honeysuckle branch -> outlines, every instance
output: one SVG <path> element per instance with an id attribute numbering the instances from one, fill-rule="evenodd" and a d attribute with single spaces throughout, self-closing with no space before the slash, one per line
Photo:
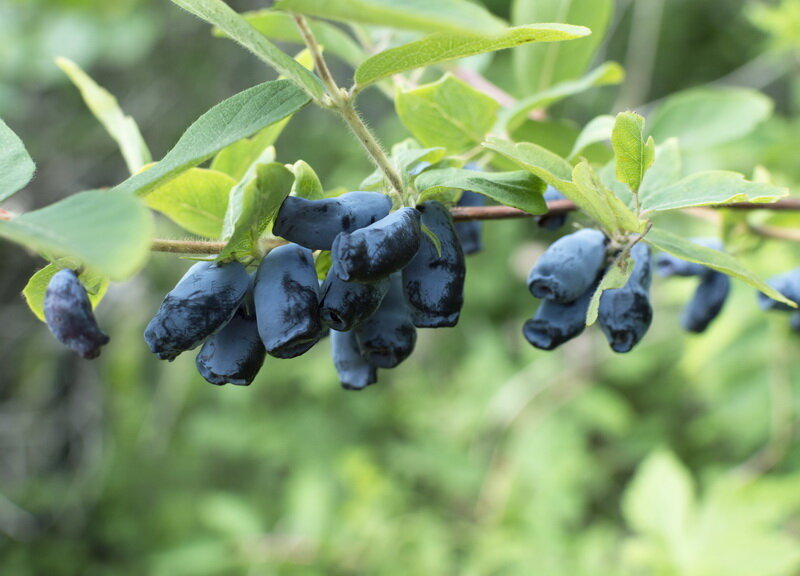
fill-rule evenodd
<path id="1" fill-rule="evenodd" d="M 355 92 L 347 91 L 339 87 L 332 75 L 319 45 L 305 18 L 297 13 L 292 17 L 315 63 L 315 67 L 325 86 L 331 103 L 319 102 L 324 107 L 338 112 L 356 137 L 368 155 L 385 177 L 389 184 L 391 194 L 403 204 L 405 197 L 403 183 L 400 175 L 386 154 L 381 144 L 360 116 L 355 106 Z"/>
<path id="2" fill-rule="evenodd" d="M 505 206 L 463 207 L 455 206 L 450 211 L 455 221 L 484 221 L 532 218 L 537 216 L 521 210 Z M 222 242 L 183 240 L 155 239 L 151 246 L 151 251 L 187 254 L 212 255 L 221 252 L 226 243 Z M 741 203 L 711 207 L 704 210 L 722 209 L 745 210 L 800 211 L 800 198 L 788 198 L 769 204 Z M 800 231 L 789 229 L 760 226 L 750 226 L 752 232 L 761 236 L 796 242 L 800 242 Z M 555 200 L 547 203 L 549 216 L 577 211 L 576 205 L 569 200 Z M 263 247 L 267 249 L 286 243 L 282 240 L 277 239 L 266 243 Z"/>

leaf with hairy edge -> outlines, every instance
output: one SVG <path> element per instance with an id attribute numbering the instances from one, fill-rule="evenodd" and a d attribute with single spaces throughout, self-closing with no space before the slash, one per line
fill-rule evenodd
<path id="1" fill-rule="evenodd" d="M 583 75 L 594 57 L 598 47 L 605 37 L 614 10 L 614 0 L 514 0 L 512 11 L 512 21 L 516 26 L 533 22 L 560 22 L 585 26 L 594 32 L 590 37 L 568 43 L 527 46 L 514 52 L 513 61 L 518 85 L 521 93 L 526 95 L 545 90 L 552 86 L 562 82 L 576 79 Z"/>
<path id="2" fill-rule="evenodd" d="M 50 264 L 36 272 L 29 280 L 22 293 L 30 309 L 40 321 L 45 322 L 44 309 L 44 300 L 47 287 L 52 277 L 63 268 L 54 264 Z M 108 279 L 85 270 L 79 274 L 79 280 L 86 290 L 93 309 L 99 303 L 106 294 L 109 284 Z"/>
<path id="3" fill-rule="evenodd" d="M 726 171 L 708 171 L 691 175 L 672 185 L 651 191 L 642 200 L 642 207 L 645 212 L 661 212 L 699 206 L 720 205 L 741 202 L 770 203 L 788 195 L 789 190 L 769 184 L 747 181 L 742 174 Z"/>
<path id="4" fill-rule="evenodd" d="M 231 192 L 229 206 L 225 220 L 223 237 L 228 242 L 220 255 L 220 259 L 225 260 L 246 256 L 254 256 L 261 236 L 269 229 L 284 199 L 291 193 L 294 177 L 293 172 L 281 164 L 255 162 L 246 176 Z"/>
<path id="5" fill-rule="evenodd" d="M 773 109 L 773 103 L 768 97 L 755 90 L 739 88 L 699 88 L 678 93 L 669 97 L 658 107 L 649 120 L 649 133 L 660 142 L 672 137 L 679 138 L 682 148 L 706 148 L 741 138 L 748 134 L 759 124 L 769 118 Z"/>
<path id="6" fill-rule="evenodd" d="M 290 194 L 312 200 L 317 200 L 325 198 L 324 189 L 319 178 L 311 166 L 304 161 L 300 160 L 294 164 L 291 168 L 294 174 L 294 182 Z"/>
<path id="7" fill-rule="evenodd" d="M 595 118 L 588 123 L 578 136 L 568 157 L 569 160 L 577 157 L 580 153 L 591 145 L 611 139 L 613 128 L 616 120 L 615 117 L 608 115 L 603 115 Z"/>
<path id="8" fill-rule="evenodd" d="M 280 0 L 274 7 L 279 10 L 284 10 L 349 23 L 356 22 L 371 25 L 428 32 L 485 33 L 499 32 L 507 25 L 504 21 L 492 15 L 487 9 L 466 0 Z"/>
<path id="9" fill-rule="evenodd" d="M 545 109 L 566 98 L 586 91 L 592 88 L 621 83 L 625 77 L 624 67 L 615 62 L 606 62 L 580 79 L 564 81 L 543 91 L 519 100 L 514 104 L 502 111 L 500 115 L 500 125 L 512 131 L 521 124 L 532 110 L 539 109 Z"/>
<path id="10" fill-rule="evenodd" d="M 294 21 L 290 15 L 270 9 L 263 9 L 240 14 L 249 24 L 265 37 L 276 41 L 304 45 L 304 40 L 297 29 Z M 355 68 L 367 57 L 366 51 L 347 34 L 339 28 L 331 24 L 320 21 L 309 21 L 309 26 L 319 43 L 329 52 L 337 56 Z M 220 28 L 214 27 L 213 35 L 220 37 L 229 37 Z"/>
<path id="11" fill-rule="evenodd" d="M 591 299 L 587 313 L 586 325 L 591 326 L 596 323 L 599 313 L 599 307 L 602 295 L 606 290 L 619 289 L 625 287 L 635 268 L 635 260 L 631 257 L 630 252 L 626 251 L 611 265 L 605 273 Z"/>
<path id="12" fill-rule="evenodd" d="M 729 254 L 699 245 L 667 231 L 654 227 L 643 239 L 654 248 L 668 253 L 687 261 L 701 264 L 720 272 L 743 281 L 775 300 L 795 308 L 797 305 L 761 280 L 748 270 L 734 257 Z"/>
<path id="13" fill-rule="evenodd" d="M 495 100 L 462 81 L 448 74 L 437 82 L 399 93 L 396 99 L 395 105 L 399 118 L 417 140 L 426 146 L 442 146 L 452 154 L 459 154 L 479 145 L 494 125 L 499 105 Z"/>
<path id="14" fill-rule="evenodd" d="M 440 193 L 446 189 L 466 190 L 482 194 L 504 205 L 519 209 L 535 215 L 547 213 L 547 205 L 542 196 L 546 187 L 544 182 L 527 171 L 503 172 L 483 172 L 454 168 L 440 170 L 428 170 L 416 177 L 415 184 L 423 197 Z"/>
<path id="15" fill-rule="evenodd" d="M 228 146 L 261 130 L 289 116 L 309 103 L 309 97 L 288 80 L 277 80 L 258 85 L 239 93 L 217 105 L 204 114 L 189 127 L 169 153 L 151 169 L 133 176 L 114 188 L 114 192 L 131 192 L 144 196 L 155 188 L 184 171 L 201 163 Z"/>
<path id="16" fill-rule="evenodd" d="M 28 247 L 38 252 L 47 259 L 52 261 L 62 258 L 74 259 L 94 273 L 108 277 L 112 280 L 124 280 L 138 271 L 148 258 L 153 226 L 151 214 L 142 201 L 131 195 L 99 190 L 78 193 L 44 208 L 23 214 L 10 221 L 0 221 L 0 236 Z"/>
<path id="17" fill-rule="evenodd" d="M 631 189 L 632 193 L 637 194 L 645 174 L 655 160 L 655 143 L 652 137 L 644 139 L 645 118 L 633 112 L 625 112 L 617 115 L 612 135 L 612 147 L 615 153 L 616 171 L 617 180 L 627 185 Z"/>
<path id="18" fill-rule="evenodd" d="M 0 201 L 5 200 L 28 184 L 33 177 L 36 167 L 20 138 L 0 118 Z"/>
<path id="19" fill-rule="evenodd" d="M 170 0 L 175 4 L 218 28 L 233 40 L 248 50 L 260 59 L 272 67 L 308 94 L 316 99 L 321 99 L 324 94 L 324 89 L 320 80 L 315 75 L 277 47 L 265 37 L 240 15 L 221 0 Z"/>
<path id="20" fill-rule="evenodd" d="M 236 181 L 225 173 L 207 169 L 193 168 L 157 188 L 145 197 L 146 204 L 151 208 L 160 212 L 191 233 L 211 239 L 217 239 L 221 236 L 224 218 L 226 213 L 230 191 L 236 185 Z"/>
<path id="21" fill-rule="evenodd" d="M 588 28 L 563 24 L 537 24 L 510 28 L 502 33 L 484 36 L 447 33 L 437 33 L 417 41 L 381 52 L 365 61 L 356 71 L 355 77 L 358 87 L 362 88 L 370 84 L 398 73 L 479 54 L 498 51 L 534 42 L 557 42 L 583 37 L 592 33 Z"/>
<path id="22" fill-rule="evenodd" d="M 56 63 L 80 91 L 86 105 L 118 145 L 130 173 L 135 173 L 152 161 L 151 153 L 143 138 L 138 126 L 133 118 L 124 114 L 116 98 L 110 93 L 98 84 L 75 63 L 66 58 L 57 58 Z"/>

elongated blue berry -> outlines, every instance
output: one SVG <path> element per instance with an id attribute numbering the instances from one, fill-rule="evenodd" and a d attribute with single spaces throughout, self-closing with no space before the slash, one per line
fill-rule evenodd
<path id="1" fill-rule="evenodd" d="M 483 230 L 483 224 L 480 220 L 455 222 L 455 228 L 462 246 L 463 251 L 465 255 L 469 255 L 480 252 L 483 248 L 482 232 Z M 469 191 L 464 191 L 457 205 L 460 207 L 479 207 L 485 205 L 485 198 L 483 195 Z"/>
<path id="2" fill-rule="evenodd" d="M 319 284 L 312 255 L 309 250 L 293 244 L 288 244 L 274 249 L 263 259 L 257 270 L 253 294 L 259 333 L 268 354 L 280 358 L 292 358 L 305 353 L 321 338 L 323 330 L 319 315 Z"/>
<path id="3" fill-rule="evenodd" d="M 196 347 L 230 320 L 240 305 L 251 284 L 251 279 L 244 266 L 238 262 L 223 264 L 211 262 L 199 262 L 190 268 L 174 289 L 167 294 L 158 311 L 145 330 L 145 339 L 152 352 L 158 355 L 160 359 L 172 360 L 181 353 Z"/>
<path id="4" fill-rule="evenodd" d="M 647 332 L 652 321 L 653 312 L 649 296 L 649 291 L 652 277 L 651 270 L 651 256 L 649 247 L 641 241 L 633 247 L 631 253 L 635 262 L 634 270 L 626 285 L 622 288 L 607 290 L 602 294 L 599 307 L 598 322 L 612 349 L 619 353 L 626 353 L 633 349 Z"/>
<path id="5" fill-rule="evenodd" d="M 333 359 L 342 387 L 348 390 L 361 390 L 368 386 L 377 382 L 377 368 L 365 360 L 362 356 L 354 332 L 342 332 L 331 330 L 330 333 Z"/>
<path id="6" fill-rule="evenodd" d="M 681 322 L 682 326 L 686 331 L 694 333 L 702 333 L 720 313 L 724 305 L 730 290 L 730 280 L 728 276 L 719 272 L 707 270 L 696 290 L 692 299 L 683 311 Z"/>
<path id="7" fill-rule="evenodd" d="M 413 258 L 419 249 L 421 239 L 420 224 L 420 213 L 414 208 L 402 208 L 369 226 L 350 233 L 343 232 L 337 236 L 333 244 L 333 258 L 338 261 L 337 273 L 342 280 L 349 281 L 371 282 L 385 277 L 405 267 Z"/>
<path id="8" fill-rule="evenodd" d="M 543 300 L 533 317 L 526 322 L 523 327 L 523 333 L 527 341 L 535 347 L 544 350 L 552 350 L 581 334 L 585 328 L 588 309 L 592 296 L 597 288 L 595 283 L 579 298 L 572 303 L 562 304 L 549 300 Z"/>
<path id="9" fill-rule="evenodd" d="M 365 283 L 353 281 L 345 281 L 340 278 L 336 269 L 338 265 L 335 259 L 321 288 L 320 316 L 324 325 L 341 332 L 345 332 L 357 327 L 377 310 L 389 288 L 389 281 L 388 277 Z"/>
<path id="10" fill-rule="evenodd" d="M 285 199 L 277 215 L 273 230 L 275 235 L 312 250 L 330 250 L 337 235 L 342 232 L 351 232 L 370 225 L 388 215 L 392 206 L 391 198 L 381 193 L 356 191 L 347 193 L 337 197 L 318 200 L 310 200 L 300 197 L 290 196 Z"/>
<path id="11" fill-rule="evenodd" d="M 390 277 L 391 282 L 390 287 L 378 311 L 355 331 L 359 349 L 363 358 L 370 364 L 379 368 L 391 369 L 397 366 L 412 353 L 416 342 L 416 329 L 411 318 L 411 314 L 405 298 L 401 275 L 397 273 Z"/>
<path id="12" fill-rule="evenodd" d="M 204 379 L 215 385 L 223 385 L 227 383 L 242 386 L 246 386 L 252 383 L 264 362 L 266 351 L 259 335 L 255 314 L 247 314 L 241 307 L 231 320 L 219 331 L 206 340 L 196 358 L 196 367 Z"/>
<path id="13" fill-rule="evenodd" d="M 438 239 L 440 246 L 439 251 L 431 239 L 424 233 L 420 248 L 413 260 L 403 269 L 402 276 L 414 324 L 418 327 L 451 327 L 457 324 L 464 299 L 463 294 L 466 271 L 465 258 L 449 210 L 437 202 L 425 202 L 417 207 L 421 214 L 421 223 L 431 231 Z"/>
<path id="14" fill-rule="evenodd" d="M 569 303 L 578 299 L 595 281 L 600 271 L 604 268 L 606 257 L 606 238 L 600 231 L 589 229 L 584 229 L 561 238 L 552 244 L 539 259 L 531 271 L 528 280 L 528 288 L 535 297 L 554 301 L 560 303 Z"/>
<path id="15" fill-rule="evenodd" d="M 768 284 L 788 299 L 800 304 L 800 267 L 788 272 L 775 276 L 768 280 Z M 775 300 L 762 293 L 758 293 L 758 301 L 761 308 L 765 310 L 794 311 L 795 309 L 785 304 Z"/>
<path id="16" fill-rule="evenodd" d="M 100 355 L 101 347 L 109 342 L 109 337 L 100 330 L 96 322 L 86 290 L 72 270 L 62 269 L 51 278 L 45 293 L 44 304 L 44 314 L 48 327 L 57 340 L 86 359 L 93 359 Z"/>

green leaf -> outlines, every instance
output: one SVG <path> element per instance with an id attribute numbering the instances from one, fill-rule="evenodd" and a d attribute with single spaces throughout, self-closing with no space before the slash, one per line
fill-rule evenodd
<path id="1" fill-rule="evenodd" d="M 670 139 L 656 147 L 656 154 L 655 161 L 650 169 L 646 173 L 639 190 L 640 202 L 647 203 L 646 199 L 651 193 L 663 188 L 670 186 L 678 182 L 682 176 L 682 158 L 677 139 Z"/>
<path id="2" fill-rule="evenodd" d="M 422 31 L 426 32 L 489 33 L 500 31 L 505 27 L 505 23 L 480 6 L 465 0 L 355 0 L 280 0 L 274 8 L 349 23 L 354 22 L 378 26 Z"/>
<path id="3" fill-rule="evenodd" d="M 204 114 L 189 127 L 172 150 L 154 167 L 142 173 L 133 176 L 114 188 L 114 192 L 128 192 L 146 195 L 156 187 L 190 168 L 198 165 L 226 147 L 263 129 L 291 115 L 309 102 L 309 98 L 292 83 L 287 80 L 278 80 L 261 84 L 241 92 L 217 105 Z"/>
<path id="4" fill-rule="evenodd" d="M 501 112 L 499 125 L 513 131 L 525 119 L 532 110 L 539 109 L 545 109 L 566 98 L 586 91 L 595 87 L 622 83 L 625 77 L 625 72 L 622 66 L 615 62 L 606 62 L 580 79 L 564 81 L 552 87 L 517 101 L 512 105 Z"/>
<path id="5" fill-rule="evenodd" d="M 591 37 L 568 43 L 525 47 L 515 52 L 513 56 L 517 80 L 521 94 L 525 95 L 543 91 L 554 85 L 565 81 L 577 79 L 584 74 L 604 37 L 612 16 L 614 5 L 614 0 L 516 0 L 513 5 L 512 18 L 513 23 L 519 25 L 534 22 L 559 22 L 585 26 L 593 31 Z"/>
<path id="6" fill-rule="evenodd" d="M 312 200 L 316 200 L 325 198 L 324 189 L 317 175 L 311 166 L 304 161 L 300 160 L 291 167 L 294 174 L 294 182 L 291 191 L 293 195 Z"/>
<path id="7" fill-rule="evenodd" d="M 227 208 L 230 191 L 236 185 L 236 181 L 225 173 L 207 169 L 193 168 L 153 190 L 145 199 L 147 206 L 164 214 L 177 224 L 193 234 L 213 239 L 220 238 Z"/>
<path id="8" fill-rule="evenodd" d="M 288 14 L 268 9 L 249 12 L 242 13 L 241 17 L 245 20 L 262 35 L 272 40 L 304 45 L 304 41 L 297 29 L 292 17 Z M 368 57 L 366 52 L 348 35 L 337 27 L 328 23 L 314 20 L 307 23 L 320 44 L 329 52 L 337 56 L 355 68 Z M 224 31 L 215 27 L 213 33 L 220 37 L 227 37 Z"/>
<path id="9" fill-rule="evenodd" d="M 45 321 L 44 310 L 44 300 L 47 287 L 52 277 L 63 268 L 54 264 L 50 264 L 34 274 L 29 280 L 22 293 L 29 307 L 36 317 L 43 322 Z M 105 295 L 109 284 L 108 279 L 84 270 L 78 276 L 86 291 L 93 308 L 100 302 Z"/>
<path id="10" fill-rule="evenodd" d="M 636 531 L 644 535 L 653 537 L 667 545 L 672 552 L 684 551 L 687 545 L 691 543 L 688 533 L 696 512 L 693 482 L 687 469 L 671 453 L 659 451 L 650 455 L 640 466 L 625 492 L 623 499 L 623 513 L 628 524 Z"/>
<path id="11" fill-rule="evenodd" d="M 729 254 L 699 245 L 662 229 L 652 228 L 643 240 L 653 247 L 688 261 L 698 263 L 743 281 L 775 300 L 793 307 L 798 306 L 761 280 L 748 270 L 734 257 Z"/>
<path id="12" fill-rule="evenodd" d="M 259 240 L 264 233 L 270 229 L 275 216 L 283 201 L 291 192 L 294 179 L 293 173 L 283 165 L 278 163 L 264 163 L 256 161 L 246 175 L 231 192 L 229 207 L 225 219 L 223 236 L 227 243 L 219 258 L 225 260 L 255 255 Z"/>
<path id="13" fill-rule="evenodd" d="M 28 184 L 33 177 L 36 168 L 22 141 L 8 126 L 4 121 L 0 118 L 0 201 L 5 200 Z"/>
<path id="14" fill-rule="evenodd" d="M 320 251 L 315 260 L 315 265 L 317 276 L 320 281 L 324 281 L 332 265 L 332 253 L 329 251 Z"/>
<path id="15" fill-rule="evenodd" d="M 510 28 L 501 33 L 487 36 L 466 35 L 446 32 L 434 34 L 423 39 L 381 52 L 365 61 L 356 71 L 355 78 L 358 86 L 362 88 L 372 83 L 395 74 L 418 68 L 425 67 L 479 54 L 502 50 L 533 42 L 556 42 L 584 37 L 592 32 L 587 28 L 562 24 L 538 24 Z"/>
<path id="16" fill-rule="evenodd" d="M 669 97 L 658 108 L 649 120 L 650 134 L 659 142 L 672 137 L 678 137 L 683 148 L 706 148 L 738 139 L 748 134 L 760 123 L 767 119 L 772 113 L 773 105 L 769 98 L 754 90 L 737 88 L 701 88 L 682 92 Z"/>
<path id="17" fill-rule="evenodd" d="M 273 132 L 279 131 L 289 122 L 288 118 L 263 130 L 253 138 L 245 138 L 225 148 L 216 155 L 210 165 L 211 169 L 228 175 L 237 181 L 244 177 L 251 164 L 267 152 L 267 149 L 271 150 L 274 162 L 276 152 L 272 145 L 278 135 Z"/>
<path id="18" fill-rule="evenodd" d="M 591 145 L 611 139 L 612 132 L 616 121 L 615 117 L 608 115 L 602 115 L 595 118 L 586 125 L 576 140 L 568 157 L 570 159 L 577 157 L 580 153 Z"/>
<path id="19" fill-rule="evenodd" d="M 133 118 L 124 114 L 116 98 L 109 92 L 99 85 L 76 64 L 67 58 L 57 58 L 56 63 L 79 90 L 87 106 L 109 134 L 117 143 L 130 173 L 135 173 L 152 161 L 151 153 L 144 140 L 138 126 Z"/>
<path id="20" fill-rule="evenodd" d="M 415 180 L 417 188 L 426 196 L 450 189 L 466 190 L 482 194 L 502 204 L 522 210 L 535 215 L 547 213 L 547 206 L 542 196 L 546 186 L 543 181 L 526 171 L 504 172 L 480 172 L 455 168 L 440 170 L 429 170 L 422 173 Z"/>
<path id="21" fill-rule="evenodd" d="M 645 174 L 655 160 L 655 143 L 652 137 L 644 139 L 645 119 L 641 116 L 632 112 L 625 112 L 617 115 L 612 135 L 612 147 L 615 153 L 616 171 L 617 180 L 627 185 L 633 193 L 637 194 Z"/>
<path id="22" fill-rule="evenodd" d="M 625 287 L 635 268 L 635 261 L 630 255 L 630 251 L 625 251 L 607 270 L 591 299 L 589 307 L 587 312 L 586 325 L 591 326 L 597 321 L 602 294 L 607 290 L 618 289 Z"/>
<path id="23" fill-rule="evenodd" d="M 399 118 L 412 134 L 424 145 L 433 147 L 440 146 L 446 148 L 451 154 L 459 154 L 479 145 L 494 125 L 499 105 L 495 100 L 453 76 L 447 74 L 437 82 L 399 93 L 395 104 Z"/>
<path id="24" fill-rule="evenodd" d="M 325 92 L 319 78 L 281 50 L 257 30 L 245 19 L 221 0 L 170 0 L 175 4 L 220 29 L 230 38 L 251 52 L 260 59 L 272 67 L 308 94 L 316 99 L 321 99 Z"/>
<path id="25" fill-rule="evenodd" d="M 674 184 L 648 192 L 642 199 L 642 210 L 648 212 L 660 212 L 698 206 L 719 205 L 740 202 L 770 203 L 788 195 L 788 190 L 769 184 L 746 181 L 744 176 L 738 173 L 725 171 L 707 171 L 688 176 Z"/>
<path id="26" fill-rule="evenodd" d="M 641 232 L 643 226 L 630 209 L 602 184 L 590 165 L 584 161 L 573 169 L 566 160 L 543 148 L 531 143 L 514 143 L 491 136 L 483 146 L 508 158 L 558 190 L 577 205 L 581 210 L 600 224 L 612 235 L 625 231 Z"/>
<path id="27" fill-rule="evenodd" d="M 0 236 L 19 243 L 36 251 L 49 260 L 60 258 L 72 258 L 93 272 L 108 277 L 112 280 L 124 280 L 136 273 L 148 258 L 153 225 L 152 217 L 142 201 L 131 195 L 98 190 L 78 193 L 44 208 L 23 214 L 10 221 L 0 221 Z"/>
<path id="28" fill-rule="evenodd" d="M 612 235 L 629 232 L 642 232 L 644 228 L 644 223 L 640 222 L 636 215 L 610 190 L 602 183 L 599 177 L 588 162 L 582 161 L 573 169 L 573 180 L 578 191 L 572 196 L 568 196 L 580 209 L 599 223 Z"/>

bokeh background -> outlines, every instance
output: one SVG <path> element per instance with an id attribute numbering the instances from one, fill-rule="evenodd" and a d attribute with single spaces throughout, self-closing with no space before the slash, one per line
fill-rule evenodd
<path id="1" fill-rule="evenodd" d="M 189 263 L 158 254 L 137 278 L 113 288 L 97 311 L 112 340 L 98 361 L 86 362 L 61 347 L 27 309 L 19 291 L 44 262 L 9 242 L 0 245 L 0 575 L 414 574 L 772 576 L 800 574 L 800 458 L 796 420 L 800 399 L 800 336 L 790 333 L 786 316 L 759 312 L 752 289 L 737 283 L 721 318 L 702 336 L 687 336 L 679 330 L 679 312 L 694 288 L 691 279 L 654 282 L 655 321 L 645 341 L 628 356 L 613 355 L 596 329 L 551 354 L 527 346 L 519 328 L 536 307 L 523 282 L 529 266 L 557 233 L 543 232 L 529 220 L 485 225 L 485 252 L 470 259 L 465 310 L 457 329 L 421 333 L 415 356 L 362 394 L 340 391 L 326 342 L 296 361 L 269 360 L 251 388 L 212 387 L 195 374 L 193 353 L 166 365 L 150 355 L 141 337 L 145 323 Z M 45 205 L 72 193 L 122 181 L 126 168 L 112 143 L 52 61 L 57 54 L 72 57 L 113 93 L 139 124 L 156 157 L 162 156 L 202 111 L 240 90 L 273 76 L 259 62 L 228 41 L 210 38 L 208 27 L 164 0 L 5 0 L 0 5 L 0 114 L 22 138 L 40 168 L 34 182 L 5 206 L 18 212 Z M 597 59 L 626 63 L 630 77 L 623 86 L 598 89 L 559 105 L 552 116 L 580 126 L 596 115 L 649 104 L 678 90 L 711 83 L 755 87 L 775 99 L 776 115 L 744 140 L 697 154 L 692 163 L 750 172 L 760 163 L 796 192 L 800 183 L 800 89 L 796 50 L 800 45 L 800 3 L 732 0 L 619 0 L 610 32 Z M 372 169 L 340 123 L 328 113 L 306 108 L 277 141 L 279 161 L 307 160 L 328 187 L 354 187 Z M 782 241 L 742 242 L 741 257 L 764 277 L 800 265 L 800 248 Z M 375 90 L 363 96 L 362 110 L 387 143 L 408 137 L 387 100 Z M 518 96 L 508 54 L 502 54 L 487 71 L 491 80 Z M 691 236 L 718 234 L 711 224 L 679 214 L 671 224 Z M 509 0 L 485 1 L 500 16 L 509 16 Z M 230 1 L 239 10 L 263 7 L 264 1 Z"/>

